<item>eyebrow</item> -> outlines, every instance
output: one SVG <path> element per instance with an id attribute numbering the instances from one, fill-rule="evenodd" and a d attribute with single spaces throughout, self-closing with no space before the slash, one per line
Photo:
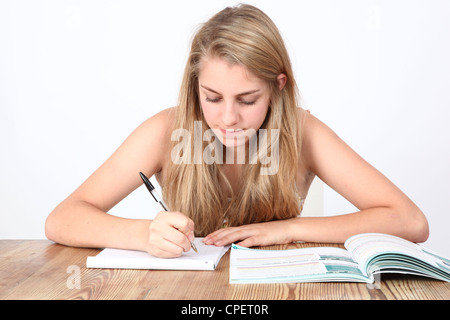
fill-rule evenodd
<path id="1" fill-rule="evenodd" d="M 261 89 L 255 89 L 257 90 L 252 90 L 235 95 L 239 97 L 252 94 L 261 91 Z M 214 90 L 208 87 L 201 85 L 200 85 L 202 88 L 215 94 L 220 95 L 222 95 L 221 94 Z"/>

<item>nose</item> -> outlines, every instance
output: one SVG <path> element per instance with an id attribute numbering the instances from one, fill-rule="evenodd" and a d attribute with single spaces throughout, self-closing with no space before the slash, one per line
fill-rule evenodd
<path id="1" fill-rule="evenodd" d="M 233 103 L 227 103 L 225 107 L 225 109 L 222 115 L 222 121 L 224 125 L 228 127 L 232 127 L 233 126 L 239 122 L 239 113 L 238 106 L 237 106 Z"/>

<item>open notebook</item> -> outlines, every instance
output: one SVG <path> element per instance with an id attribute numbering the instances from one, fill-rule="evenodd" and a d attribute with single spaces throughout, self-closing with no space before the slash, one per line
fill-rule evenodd
<path id="1" fill-rule="evenodd" d="M 198 253 L 192 250 L 184 253 L 181 257 L 169 259 L 164 259 L 155 257 L 145 252 L 139 251 L 106 248 L 96 256 L 87 258 L 86 264 L 87 268 L 131 269 L 152 269 L 175 270 L 215 270 L 221 258 L 229 248 L 229 246 L 223 247 L 218 247 L 210 245 L 206 245 L 202 242 L 202 238 L 195 238 L 194 243 L 198 250 Z"/>

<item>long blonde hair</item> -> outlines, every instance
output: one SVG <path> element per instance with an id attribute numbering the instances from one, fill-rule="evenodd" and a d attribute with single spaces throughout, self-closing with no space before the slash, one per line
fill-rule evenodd
<path id="1" fill-rule="evenodd" d="M 301 139 L 297 107 L 298 103 L 297 87 L 295 82 L 289 57 L 282 38 L 277 28 L 270 18 L 260 10 L 250 5 L 240 5 L 223 9 L 200 27 L 193 40 L 182 82 L 174 126 L 175 129 L 182 128 L 191 133 L 191 141 L 182 141 L 190 146 L 194 146 L 194 127 L 196 121 L 201 121 L 203 134 L 208 128 L 202 113 L 199 96 L 198 79 L 202 61 L 206 56 L 214 56 L 226 59 L 229 63 L 243 65 L 252 73 L 267 82 L 271 90 L 271 98 L 268 113 L 262 127 L 269 132 L 273 129 L 279 129 L 278 141 L 279 159 L 277 174 L 263 175 L 259 172 L 264 165 L 259 161 L 255 164 L 245 163 L 238 194 L 234 194 L 230 184 L 224 173 L 220 163 L 207 164 L 204 160 L 199 163 L 169 163 L 164 179 L 163 196 L 170 210 L 183 212 L 194 220 L 196 236 L 204 236 L 221 227 L 225 220 L 228 226 L 233 226 L 294 217 L 299 214 L 296 183 L 296 174 L 298 166 Z M 284 73 L 288 81 L 281 91 L 278 86 L 277 76 Z M 181 142 L 173 140 L 173 149 Z M 193 150 L 182 155 L 192 157 Z M 208 144 L 204 141 L 203 148 Z"/>

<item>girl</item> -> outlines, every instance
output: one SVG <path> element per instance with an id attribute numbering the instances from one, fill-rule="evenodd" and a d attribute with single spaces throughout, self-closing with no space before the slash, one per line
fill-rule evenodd
<path id="1" fill-rule="evenodd" d="M 324 124 L 298 106 L 297 88 L 287 51 L 277 28 L 263 12 L 249 5 L 240 5 L 219 12 L 200 28 L 193 40 L 181 87 L 178 106 L 158 113 L 140 125 L 125 141 L 112 156 L 50 214 L 46 222 L 46 234 L 49 239 L 66 245 L 89 247 L 109 247 L 142 250 L 159 257 L 176 257 L 189 250 L 194 236 L 203 236 L 205 244 L 224 245 L 240 241 L 241 246 L 260 246 L 298 241 L 342 243 L 351 235 L 367 232 L 378 232 L 396 235 L 415 242 L 424 242 L 428 236 L 427 220 L 417 206 L 391 182 L 361 158 Z M 155 175 L 163 190 L 163 198 L 171 211 L 159 213 L 153 220 L 135 220 L 116 217 L 105 213 L 141 184 L 140 170 L 147 176 Z M 332 217 L 301 218 L 301 206 L 316 175 L 358 208 L 358 212 Z"/>

